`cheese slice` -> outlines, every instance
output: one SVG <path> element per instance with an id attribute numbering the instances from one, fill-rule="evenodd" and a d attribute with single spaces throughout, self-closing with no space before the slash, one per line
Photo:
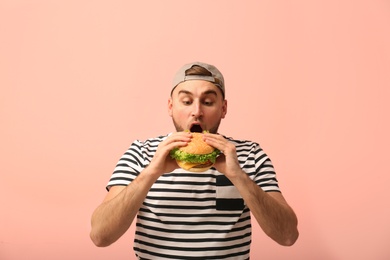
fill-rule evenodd
<path id="1" fill-rule="evenodd" d="M 181 161 L 179 166 L 185 170 L 188 170 L 197 165 L 199 164 L 196 163 L 182 162 Z"/>

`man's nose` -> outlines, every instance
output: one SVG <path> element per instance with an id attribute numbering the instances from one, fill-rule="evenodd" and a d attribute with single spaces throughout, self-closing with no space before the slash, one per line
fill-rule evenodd
<path id="1" fill-rule="evenodd" d="M 194 117 L 198 118 L 202 116 L 203 114 L 202 108 L 200 103 L 194 102 L 193 105 L 193 109 L 192 113 L 193 117 Z"/>

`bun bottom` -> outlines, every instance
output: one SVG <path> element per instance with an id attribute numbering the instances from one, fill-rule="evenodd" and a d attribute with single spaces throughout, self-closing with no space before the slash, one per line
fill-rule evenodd
<path id="1" fill-rule="evenodd" d="M 201 164 L 189 163 L 182 161 L 176 160 L 177 163 L 179 167 L 187 171 L 194 172 L 204 172 L 210 169 L 214 164 L 210 162 L 205 164 Z"/>
<path id="2" fill-rule="evenodd" d="M 194 167 L 187 170 L 187 171 L 194 172 L 204 172 L 210 169 L 212 166 L 208 166 L 210 167 L 205 167 L 201 168 L 197 167 L 196 168 Z"/>

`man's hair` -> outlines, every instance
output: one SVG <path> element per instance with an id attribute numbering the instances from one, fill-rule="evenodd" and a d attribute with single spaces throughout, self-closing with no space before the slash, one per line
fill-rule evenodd
<path id="1" fill-rule="evenodd" d="M 211 76 L 213 74 L 206 69 L 200 66 L 195 65 L 185 71 L 185 74 L 186 76 L 191 75 L 209 76 Z"/>
<path id="2" fill-rule="evenodd" d="M 204 68 L 200 66 L 196 65 L 193 66 L 185 71 L 185 75 L 188 76 L 192 75 L 201 76 L 208 76 L 212 77 L 213 76 L 211 72 Z M 222 91 L 221 91 L 223 100 L 225 97 L 224 92 Z M 218 83 L 220 82 L 219 80 L 215 78 L 214 81 L 215 79 Z"/>

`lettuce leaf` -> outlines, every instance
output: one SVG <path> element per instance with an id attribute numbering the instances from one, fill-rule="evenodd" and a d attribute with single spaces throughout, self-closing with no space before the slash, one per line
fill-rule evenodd
<path id="1" fill-rule="evenodd" d="M 190 154 L 182 151 L 178 148 L 176 148 L 172 150 L 171 149 L 170 154 L 171 158 L 176 159 L 181 161 L 185 161 L 191 163 L 205 163 L 209 161 L 213 163 L 215 163 L 216 158 L 220 153 L 219 149 L 215 149 L 212 153 L 206 154 L 197 155 L 195 154 Z"/>

